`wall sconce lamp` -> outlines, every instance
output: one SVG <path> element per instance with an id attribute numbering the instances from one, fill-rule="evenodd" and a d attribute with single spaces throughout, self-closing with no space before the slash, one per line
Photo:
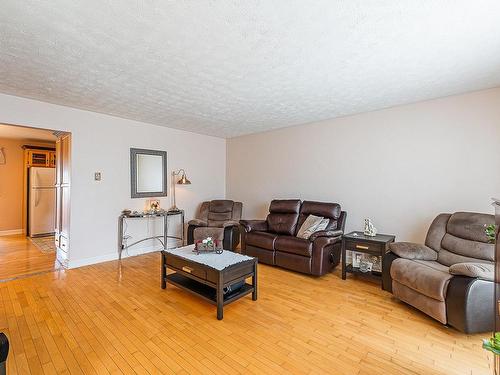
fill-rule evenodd
<path id="1" fill-rule="evenodd" d="M 178 184 L 183 185 L 187 185 L 191 184 L 190 180 L 186 177 L 186 174 L 184 169 L 180 169 L 177 171 L 172 171 L 172 185 L 173 203 L 172 207 L 167 211 L 179 211 L 179 209 L 176 205 L 176 196 L 175 192 L 177 183 Z M 180 174 L 180 179 L 176 181 L 176 176 L 179 176 Z"/>

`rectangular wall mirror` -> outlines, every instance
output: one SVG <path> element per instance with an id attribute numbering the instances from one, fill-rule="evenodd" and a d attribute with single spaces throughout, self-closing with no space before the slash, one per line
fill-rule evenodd
<path id="1" fill-rule="evenodd" d="M 167 196 L 167 152 L 154 150 L 131 148 L 130 151 L 131 175 L 131 198 L 155 197 Z"/>

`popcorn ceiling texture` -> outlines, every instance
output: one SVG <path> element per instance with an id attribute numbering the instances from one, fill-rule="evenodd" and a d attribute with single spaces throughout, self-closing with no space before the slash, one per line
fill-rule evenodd
<path id="1" fill-rule="evenodd" d="M 230 137 L 321 120 L 500 85 L 500 2 L 496 0 L 381 0 L 377 1 L 331 0 L 214 1 L 64 0 L 2 0 L 0 15 L 0 92 L 65 105 L 219 137 Z"/>

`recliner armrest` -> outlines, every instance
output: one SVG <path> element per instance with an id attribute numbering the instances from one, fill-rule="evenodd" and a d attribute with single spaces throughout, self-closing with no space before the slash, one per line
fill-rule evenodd
<path id="1" fill-rule="evenodd" d="M 463 276 L 455 276 L 450 279 L 447 290 L 446 299 L 447 320 L 448 324 L 465 333 L 470 334 L 490 331 L 494 330 L 495 314 L 494 282 Z"/>
<path id="2" fill-rule="evenodd" d="M 224 228 L 234 226 L 238 226 L 241 224 L 238 221 L 230 220 L 225 222 L 224 221 L 223 226 Z"/>
<path id="3" fill-rule="evenodd" d="M 268 229 L 267 221 L 265 220 L 240 220 L 239 222 L 241 226 L 243 226 L 246 232 L 257 231 L 267 231 Z"/>
<path id="4" fill-rule="evenodd" d="M 479 263 L 465 262 L 467 263 L 458 263 L 454 264 L 449 267 L 449 273 L 453 275 L 460 275 L 469 277 L 476 278 L 488 281 L 494 281 L 494 270 L 495 266 L 493 264 Z"/>
<path id="5" fill-rule="evenodd" d="M 436 251 L 425 245 L 407 242 L 392 242 L 389 246 L 390 251 L 395 254 L 402 258 L 412 260 L 427 260 L 431 261 L 433 260 L 437 260 L 438 255 Z"/>
<path id="6" fill-rule="evenodd" d="M 205 227 L 209 224 L 204 220 L 198 219 L 193 219 L 188 222 L 188 225 L 191 225 L 201 227 Z"/>
<path id="7" fill-rule="evenodd" d="M 343 234 L 343 230 L 323 230 L 312 233 L 309 239 L 312 243 L 313 242 L 318 238 L 323 237 L 337 237 L 340 239 Z"/>

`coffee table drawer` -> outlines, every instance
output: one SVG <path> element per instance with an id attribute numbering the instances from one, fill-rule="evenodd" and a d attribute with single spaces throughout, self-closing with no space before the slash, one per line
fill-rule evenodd
<path id="1" fill-rule="evenodd" d="M 384 253 L 385 253 L 385 246 L 383 249 L 383 245 L 374 243 L 359 241 L 354 241 L 346 240 L 345 242 L 345 246 L 346 250 L 362 252 L 376 254 L 380 255 Z"/>
<path id="2" fill-rule="evenodd" d="M 206 270 L 201 268 L 198 264 L 170 256 L 167 256 L 167 265 L 179 270 L 181 270 L 199 278 L 207 281 L 207 274 Z"/>

